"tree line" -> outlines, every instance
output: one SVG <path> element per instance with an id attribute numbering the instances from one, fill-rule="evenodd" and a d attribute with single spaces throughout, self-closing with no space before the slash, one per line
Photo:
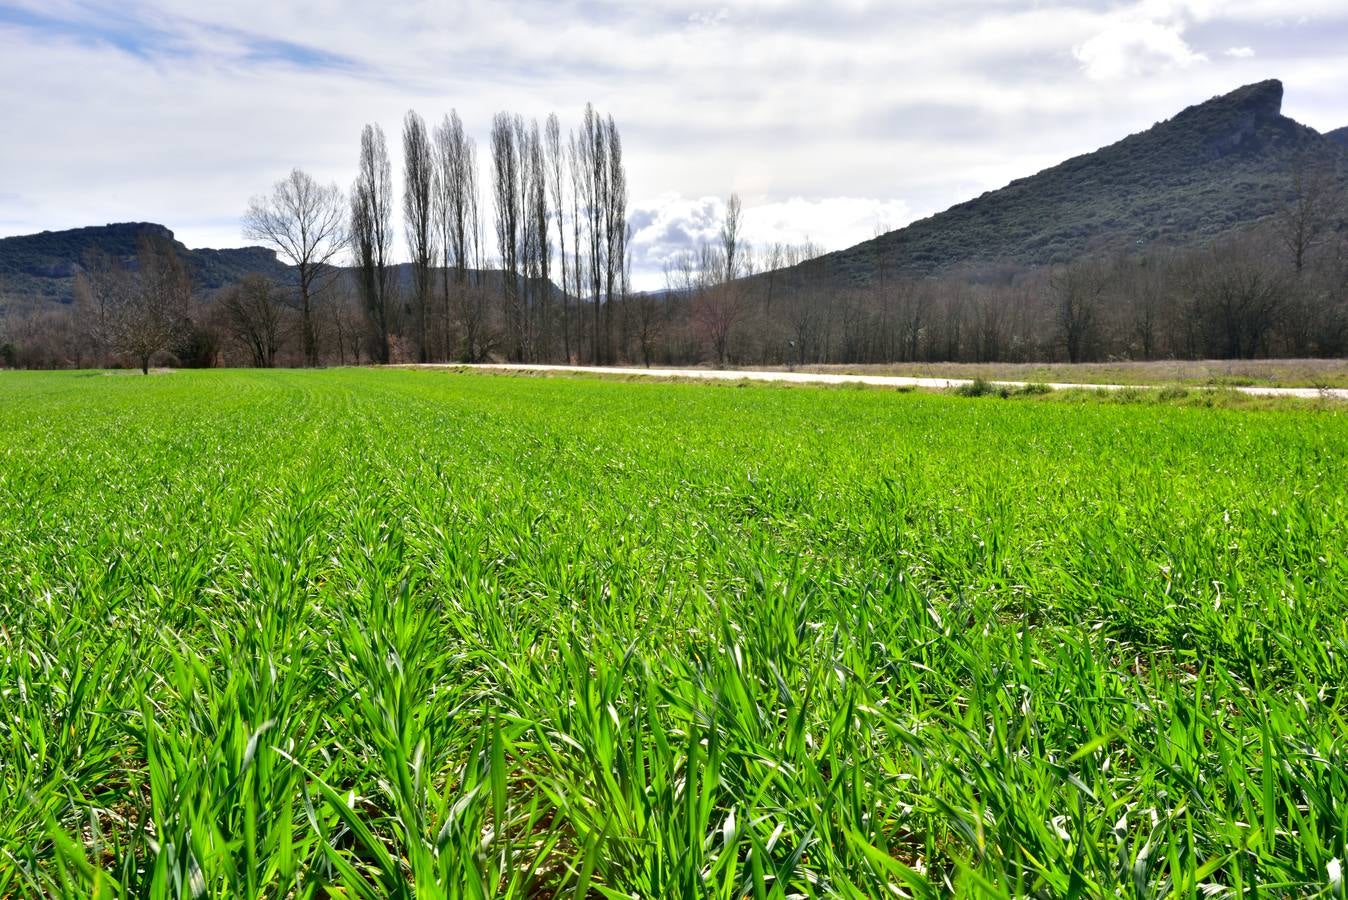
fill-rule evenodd
<path id="1" fill-rule="evenodd" d="M 206 298 L 195 298 L 180 263 L 184 289 L 164 315 L 173 327 L 139 329 L 135 344 L 119 335 L 136 330 L 139 319 L 122 286 L 145 282 L 149 259 L 173 254 L 170 241 L 147 237 L 136 258 L 115 260 L 92 253 L 81 262 L 74 310 L 33 309 L 0 317 L 0 363 L 35 366 L 93 365 L 150 359 L 160 354 L 181 364 L 219 361 L 257 366 L 485 360 L 500 355 L 523 361 L 576 360 L 603 365 L 624 358 L 615 306 L 630 294 L 630 272 L 627 180 L 621 135 L 614 120 L 587 104 L 579 125 L 565 134 L 555 113 L 542 122 L 503 112 L 492 120 L 488 166 L 492 235 L 487 230 L 479 180 L 478 148 L 454 110 L 432 129 L 415 110 L 405 116 L 402 133 L 403 191 L 396 197 L 388 140 L 378 123 L 362 128 L 354 182 L 349 192 L 296 169 L 264 195 L 253 198 L 243 216 L 243 235 L 273 250 L 294 276 L 284 283 L 258 275 Z M 401 265 L 395 258 L 395 228 L 401 224 L 409 260 Z M 186 343 L 209 340 L 208 353 L 185 360 Z M 94 323 L 116 321 L 116 329 Z"/>
<path id="2" fill-rule="evenodd" d="M 408 262 L 400 267 L 394 261 L 395 198 L 388 142 L 379 124 L 366 125 L 361 136 L 357 176 L 347 201 L 336 186 L 318 188 L 300 171 L 266 197 L 255 199 L 245 219 L 247 234 L 272 246 L 300 272 L 299 309 L 307 365 L 319 363 L 306 269 L 311 268 L 332 306 L 354 306 L 360 314 L 333 323 L 339 360 L 382 362 L 482 361 L 498 354 L 523 362 L 574 358 L 602 365 L 620 357 L 614 342 L 614 304 L 629 293 L 626 173 L 617 123 L 587 105 L 578 127 L 564 137 L 558 116 L 551 115 L 542 123 L 503 111 L 492 121 L 488 162 L 492 233 L 485 231 L 477 146 L 454 111 L 432 129 L 415 110 L 405 116 L 402 133 L 403 185 L 400 208 Z M 352 268 L 346 273 L 335 271 L 325 253 L 341 244 L 349 248 Z M 343 204 L 349 205 L 346 233 L 326 239 L 321 223 L 336 221 Z M 312 210 L 293 201 L 300 186 L 322 199 Z M 360 331 L 359 339 L 347 340 L 353 323 Z"/>
<path id="3" fill-rule="evenodd" d="M 1348 353 L 1348 205 L 1336 172 L 1298 164 L 1280 214 L 1201 247 L 1103 249 L 1067 265 L 1035 268 L 989 265 L 925 278 L 903 273 L 878 257 L 863 283 L 814 244 L 751 246 L 744 238 L 740 197 L 729 197 L 718 236 L 667 259 L 663 290 L 633 292 L 626 174 L 621 136 L 613 119 L 587 106 L 577 127 L 564 133 L 556 114 L 541 122 L 506 112 L 494 117 L 483 169 L 475 142 L 453 110 L 432 128 L 415 111 L 406 114 L 402 131 L 403 192 L 395 197 L 388 141 L 379 124 L 364 126 L 351 190 L 321 184 L 298 169 L 250 203 L 243 219 L 245 236 L 273 248 L 294 274 L 289 283 L 253 276 L 206 299 L 194 296 L 186 270 L 165 238 L 146 237 L 131 261 L 89 254 L 78 276 L 74 311 L 45 309 L 0 318 L 0 362 L 12 366 L 102 365 L 119 359 L 147 371 L 158 355 L 182 365 L 300 365 L 507 360 L 525 362 L 751 365 L 858 363 L 1339 356 Z M 408 261 L 395 262 L 395 224 L 402 227 Z M 489 194 L 484 204 L 478 178 L 485 171 Z"/>
<path id="4" fill-rule="evenodd" d="M 707 276 L 724 265 L 703 253 L 676 266 L 661 319 L 664 338 L 647 359 L 660 363 L 704 362 L 719 365 L 878 364 L 920 362 L 1028 362 L 1280 357 L 1337 357 L 1348 355 L 1348 241 L 1342 228 L 1325 226 L 1300 261 L 1283 223 L 1269 220 L 1198 248 L 1102 252 L 1066 265 L 1028 269 L 994 265 L 947 273 L 937 279 L 889 273 L 863 285 L 850 284 L 833 257 L 824 256 L 787 271 L 766 270 L 723 286 Z"/>

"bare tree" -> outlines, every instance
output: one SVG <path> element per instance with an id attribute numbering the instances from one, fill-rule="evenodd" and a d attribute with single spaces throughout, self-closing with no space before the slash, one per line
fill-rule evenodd
<path id="1" fill-rule="evenodd" d="M 729 284 L 740 277 L 743 263 L 739 237 L 742 209 L 740 197 L 737 193 L 732 193 L 727 201 L 725 214 L 720 232 L 721 260 L 723 267 L 720 278 L 722 284 Z"/>
<path id="2" fill-rule="evenodd" d="M 556 219 L 559 243 L 558 252 L 561 273 L 562 303 L 561 331 L 563 350 L 563 362 L 571 362 L 571 337 L 568 268 L 566 246 L 565 207 L 564 198 L 566 182 L 563 178 L 564 151 L 561 142 L 560 122 L 554 112 L 547 119 L 544 136 L 547 165 L 547 178 L 551 193 L 553 213 Z"/>
<path id="3" fill-rule="evenodd" d="M 717 242 L 714 246 L 704 243 L 698 252 L 696 263 L 696 285 L 692 293 L 692 311 L 696 328 L 711 344 L 717 366 L 722 368 L 726 364 L 736 331 L 746 317 L 740 285 L 736 282 L 745 272 L 745 249 L 740 239 L 741 203 L 737 194 L 732 194 L 728 200 Z"/>
<path id="4" fill-rule="evenodd" d="M 526 199 L 531 227 L 530 255 L 531 259 L 530 278 L 536 293 L 536 332 L 534 357 L 545 361 L 551 358 L 552 300 L 550 224 L 552 217 L 548 182 L 550 169 L 547 159 L 547 152 L 537 121 L 533 121 L 527 142 L 528 195 Z"/>
<path id="5" fill-rule="evenodd" d="M 976 363 L 1002 360 L 1009 329 L 1010 304 L 1007 297 L 1000 292 L 984 288 L 973 293 L 973 306 L 974 328 L 973 354 Z M 881 360 L 890 361 L 891 357 Z"/>
<path id="6" fill-rule="evenodd" d="M 784 245 L 780 242 L 774 242 L 762 250 L 759 269 L 765 273 L 763 312 L 765 319 L 770 320 L 773 314 L 773 306 L 774 294 L 778 279 L 779 271 L 783 266 L 786 251 Z"/>
<path id="7" fill-rule="evenodd" d="M 606 246 L 605 255 L 605 348 L 611 348 L 612 310 L 615 292 L 619 291 L 627 244 L 627 194 L 626 175 L 621 138 L 613 118 L 609 116 L 601 129 L 606 135 L 603 148 L 606 152 L 603 204 Z M 606 349 L 606 357 L 611 363 L 611 349 Z"/>
<path id="8" fill-rule="evenodd" d="M 391 218 L 392 189 L 391 170 L 384 133 L 378 125 L 366 125 L 362 133 L 358 175 L 351 196 L 351 234 L 362 299 L 370 329 L 370 358 L 377 363 L 387 363 L 390 358 L 390 342 L 393 310 L 391 260 L 393 237 Z"/>
<path id="9" fill-rule="evenodd" d="M 901 298 L 899 316 L 900 343 L 899 352 L 900 358 L 906 361 L 917 361 L 926 328 L 926 321 L 931 295 L 930 289 L 924 285 L 914 285 L 911 290 L 905 292 Z"/>
<path id="10" fill-rule="evenodd" d="M 788 327 L 788 343 L 794 365 L 801 365 L 818 358 L 818 337 L 822 316 L 821 304 L 818 297 L 804 290 L 798 289 L 791 294 L 786 306 L 786 316 Z"/>
<path id="11" fill-rule="evenodd" d="M 45 304 L 37 306 L 21 307 L 11 301 L 15 298 L 0 295 L 0 366 L 7 368 L 67 368 L 78 363 L 78 354 L 73 352 L 81 336 L 68 310 Z"/>
<path id="12" fill-rule="evenodd" d="M 635 306 L 635 335 L 642 364 L 648 368 L 652 365 L 654 355 L 664 335 L 668 317 L 669 301 L 669 292 L 661 293 L 644 292 L 637 295 L 630 301 Z M 667 269 L 665 281 L 669 282 L 669 273 Z"/>
<path id="13" fill-rule="evenodd" d="M 602 122 L 591 104 L 587 104 L 575 145 L 579 184 L 580 205 L 585 218 L 585 232 L 588 254 L 589 294 L 592 306 L 591 343 L 591 363 L 602 366 L 605 356 L 602 348 L 603 330 L 601 323 L 605 263 L 603 256 L 606 248 L 603 225 L 603 197 L 606 193 L 604 160 L 607 154 L 603 149 L 604 141 Z"/>
<path id="14" fill-rule="evenodd" d="M 14 314 L 7 287 L 6 279 L 0 273 L 0 368 L 16 368 L 18 360 L 18 351 L 13 338 L 13 324 Z"/>
<path id="15" fill-rule="evenodd" d="M 1054 299 L 1055 315 L 1060 338 L 1066 349 L 1070 363 L 1085 361 L 1095 335 L 1096 322 L 1101 297 L 1107 284 L 1105 274 L 1097 264 L 1088 261 L 1071 265 L 1053 275 L 1049 281 L 1049 289 Z"/>
<path id="16" fill-rule="evenodd" d="M 482 276 L 484 265 L 484 248 L 487 244 L 480 200 L 475 180 L 471 215 L 473 258 L 473 267 L 476 273 L 472 285 L 466 295 L 469 301 L 464 321 L 465 333 L 465 346 L 468 351 L 470 360 L 487 358 L 495 345 L 496 335 L 490 324 L 488 287 Z"/>
<path id="17" fill-rule="evenodd" d="M 430 360 L 428 314 L 433 288 L 433 272 L 436 256 L 433 193 L 435 167 L 430 138 L 424 121 L 415 111 L 409 111 L 405 116 L 403 136 L 404 158 L 404 200 L 403 204 L 405 232 L 413 269 L 413 298 L 416 334 L 417 361 L 424 363 Z"/>
<path id="18" fill-rule="evenodd" d="M 117 304 L 110 320 L 111 345 L 114 351 L 133 358 L 144 374 L 148 374 L 150 362 L 155 355 L 170 348 L 183 333 L 186 326 L 192 288 L 187 270 L 170 239 L 145 234 L 139 241 L 136 272 L 133 283 L 117 296 Z"/>
<path id="19" fill-rule="evenodd" d="M 94 247 L 85 252 L 75 285 L 75 299 L 80 327 L 99 361 L 103 362 L 112 348 L 114 323 L 118 311 L 127 301 L 127 295 L 133 286 L 130 273 L 102 249 Z"/>
<path id="20" fill-rule="evenodd" d="M 519 254 L 521 242 L 521 171 L 520 151 L 517 142 L 517 130 L 522 130 L 522 122 L 517 129 L 517 117 L 503 112 L 495 116 L 491 133 L 493 184 L 493 195 L 495 203 L 497 244 L 503 271 L 503 309 L 507 332 L 512 340 L 515 359 L 523 359 L 525 353 L 521 290 L 519 275 Z"/>
<path id="21" fill-rule="evenodd" d="M 1122 330 L 1129 354 L 1149 361 L 1159 355 L 1163 338 L 1162 329 L 1169 298 L 1167 293 L 1169 288 L 1164 256 L 1145 256 L 1137 259 L 1119 261 L 1118 272 L 1121 283 L 1118 289 L 1120 315 L 1124 318 Z"/>
<path id="22" fill-rule="evenodd" d="M 331 302 L 326 305 L 329 323 L 334 337 L 338 364 L 345 366 L 350 362 L 359 366 L 361 359 L 362 327 L 365 322 L 362 306 L 357 295 L 357 286 L 348 279 L 342 281 Z"/>
<path id="23" fill-rule="evenodd" d="M 1194 301 L 1192 315 L 1207 343 L 1203 349 L 1215 356 L 1230 358 L 1252 358 L 1266 350 L 1272 332 L 1289 294 L 1284 278 L 1265 259 L 1257 243 L 1246 238 L 1228 241 L 1198 253 L 1192 261 L 1189 271 L 1189 289 Z"/>
<path id="24" fill-rule="evenodd" d="M 696 256 L 692 309 L 694 324 L 711 345 L 717 367 L 724 367 L 728 360 L 732 341 L 743 317 L 743 312 L 734 286 L 721 281 L 727 269 L 724 258 L 723 243 L 716 246 L 704 243 Z"/>
<path id="25" fill-rule="evenodd" d="M 284 179 L 275 184 L 269 196 L 253 198 L 243 218 L 243 231 L 246 238 L 261 241 L 278 252 L 282 260 L 295 267 L 297 274 L 303 350 L 306 365 L 318 365 L 317 335 L 313 307 L 316 298 L 341 272 L 334 264 L 347 245 L 345 201 L 337 185 L 321 185 L 297 167 Z"/>
<path id="26" fill-rule="evenodd" d="M 280 298 L 280 289 L 272 280 L 256 273 L 245 277 L 243 281 L 226 292 L 219 301 L 218 312 L 222 324 L 232 338 L 249 353 L 253 366 L 260 368 L 273 368 L 285 331 L 284 308 Z"/>
<path id="27" fill-rule="evenodd" d="M 457 112 L 451 110 L 435 133 L 437 168 L 435 210 L 445 270 L 444 295 L 446 326 L 446 356 L 453 355 L 448 323 L 455 317 L 451 312 L 450 274 L 452 270 L 458 306 L 457 317 L 463 343 L 462 352 L 467 361 L 477 360 L 479 352 L 480 312 L 468 296 L 467 274 L 476 242 L 478 206 L 476 145 L 466 134 Z"/>
<path id="28" fill-rule="evenodd" d="M 585 317 L 582 306 L 586 293 L 584 285 L 588 283 L 584 269 L 585 254 L 582 249 L 582 234 L 588 217 L 582 217 L 582 209 L 587 210 L 589 168 L 586 164 L 587 154 L 584 132 L 578 135 L 573 131 L 569 135 L 568 158 L 571 189 L 572 235 L 572 272 L 575 298 L 577 303 L 576 330 L 576 356 L 581 356 L 583 326 Z M 591 296 L 592 303 L 597 304 L 597 297 Z"/>
<path id="29" fill-rule="evenodd" d="M 592 359 L 597 364 L 610 364 L 613 360 L 613 304 L 619 294 L 627 231 L 627 191 L 621 139 L 613 119 L 600 117 L 592 105 L 587 104 L 580 131 L 574 142 L 578 194 L 583 215 L 588 252 L 589 287 L 592 305 Z"/>
<path id="30" fill-rule="evenodd" d="M 1281 207 L 1276 216 L 1278 237 L 1288 252 L 1295 273 L 1299 276 L 1303 273 L 1309 253 L 1323 242 L 1333 222 L 1334 208 L 1337 202 L 1335 177 L 1329 169 L 1306 160 L 1298 160 L 1292 168 L 1292 195 Z"/>
<path id="31" fill-rule="evenodd" d="M 539 140 L 537 124 L 527 128 L 523 117 L 516 115 L 514 119 L 518 182 L 516 200 L 520 204 L 516 219 L 519 224 L 519 244 L 516 257 L 518 266 L 517 281 L 519 287 L 514 319 L 516 330 L 517 358 L 528 361 L 534 361 L 540 331 L 538 319 L 537 281 L 540 261 L 540 236 L 533 210 L 533 200 L 537 174 L 534 163 Z"/>

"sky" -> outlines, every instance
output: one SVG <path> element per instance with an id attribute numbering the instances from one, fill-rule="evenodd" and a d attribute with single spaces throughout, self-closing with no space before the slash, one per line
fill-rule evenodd
<path id="1" fill-rule="evenodd" d="M 1138 0 L 1132 2 L 971 0 L 737 0 L 703 3 L 674 0 L 388 0 L 227 0 L 0 0 L 0 236 L 125 221 L 159 221 L 191 247 L 244 246 L 239 220 L 249 201 L 295 167 L 346 188 L 354 176 L 361 127 L 375 121 L 389 134 L 397 187 L 402 116 L 415 109 L 433 125 L 456 108 L 486 161 L 490 120 L 502 109 L 541 119 L 555 110 L 565 129 L 578 125 L 586 101 L 614 117 L 623 138 L 629 181 L 634 283 L 642 290 L 661 287 L 666 260 L 716 234 L 728 194 L 743 198 L 743 235 L 758 248 L 781 240 L 839 250 L 1138 131 L 1195 103 L 1269 77 L 1285 83 L 1284 113 L 1323 132 L 1348 125 L 1348 4 L 1342 0 Z"/>

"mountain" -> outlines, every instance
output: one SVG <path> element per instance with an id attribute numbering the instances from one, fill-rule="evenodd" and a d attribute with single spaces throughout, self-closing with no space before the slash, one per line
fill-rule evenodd
<path id="1" fill-rule="evenodd" d="M 1348 147 L 1348 127 L 1344 127 L 1328 133 L 1325 136 L 1331 140 L 1345 147 Z"/>
<path id="2" fill-rule="evenodd" d="M 138 242 L 142 236 L 157 236 L 169 239 L 187 264 L 197 290 L 210 291 L 236 282 L 246 275 L 255 272 L 283 280 L 291 279 L 290 269 L 279 261 L 273 251 L 259 247 L 219 250 L 191 250 L 175 239 L 172 231 L 155 223 L 120 223 L 0 239 L 0 290 L 24 300 L 69 302 L 73 299 L 75 277 L 87 251 L 98 249 L 117 259 L 130 260 L 136 255 Z"/>
<path id="3" fill-rule="evenodd" d="M 1282 115 L 1283 85 L 1275 80 L 1250 85 L 1185 110 L 1166 121 L 1095 152 L 1080 156 L 903 228 L 807 264 L 800 274 L 868 284 L 881 269 L 927 275 L 953 269 L 1005 265 L 1035 266 L 1068 262 L 1092 251 L 1147 245 L 1179 246 L 1204 241 L 1272 214 L 1288 198 L 1295 161 L 1305 160 L 1332 166 L 1342 173 L 1348 165 L 1348 128 L 1327 137 Z"/>

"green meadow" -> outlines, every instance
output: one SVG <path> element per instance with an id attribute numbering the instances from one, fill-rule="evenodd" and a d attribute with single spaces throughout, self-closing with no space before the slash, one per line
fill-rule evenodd
<path id="1" fill-rule="evenodd" d="M 973 397 L 857 390 L 636 383 L 390 370 L 129 374 L 0 374 L 0 897 L 143 898 L 610 898 L 1342 896 L 1348 830 L 1348 413 L 1327 408 L 1242 409 L 1033 396 Z"/>

